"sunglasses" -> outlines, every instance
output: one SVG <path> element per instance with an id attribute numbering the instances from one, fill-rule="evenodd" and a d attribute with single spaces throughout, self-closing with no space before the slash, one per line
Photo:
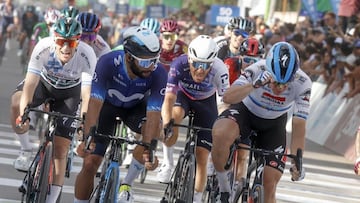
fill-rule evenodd
<path id="1" fill-rule="evenodd" d="M 66 44 L 71 48 L 73 48 L 77 47 L 78 43 L 79 43 L 77 39 L 70 39 L 56 38 L 55 41 L 56 44 L 62 47 Z"/>
<path id="2" fill-rule="evenodd" d="M 164 34 L 162 35 L 163 39 L 168 40 L 172 40 L 173 41 L 177 40 L 178 36 L 177 34 Z"/>
<path id="3" fill-rule="evenodd" d="M 85 40 L 90 41 L 95 41 L 97 36 L 97 34 L 93 33 L 82 33 L 80 37 L 80 40 L 85 41 Z"/>
<path id="4" fill-rule="evenodd" d="M 200 68 L 204 70 L 208 70 L 213 64 L 213 62 L 197 62 L 193 61 L 192 64 L 192 65 L 195 69 L 199 69 Z"/>
<path id="5" fill-rule="evenodd" d="M 244 38 L 247 38 L 249 36 L 248 32 L 245 31 L 241 29 L 235 29 L 234 28 L 233 33 L 236 37 L 241 36 Z"/>
<path id="6" fill-rule="evenodd" d="M 260 60 L 259 59 L 259 58 L 247 56 L 244 56 L 242 59 L 243 62 L 249 64 L 255 63 Z"/>
<path id="7" fill-rule="evenodd" d="M 131 54 L 130 54 L 132 58 L 136 59 L 137 60 L 139 65 L 144 68 L 146 68 L 146 69 L 151 67 L 152 66 L 157 64 L 159 60 L 159 56 L 153 58 L 145 59 L 137 57 Z"/>

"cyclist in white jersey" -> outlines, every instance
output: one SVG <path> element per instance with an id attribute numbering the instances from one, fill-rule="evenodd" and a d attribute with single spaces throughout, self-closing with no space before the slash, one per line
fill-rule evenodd
<path id="1" fill-rule="evenodd" d="M 243 145 L 250 146 L 249 136 L 251 131 L 257 132 L 256 143 L 257 141 L 257 147 L 282 153 L 286 153 L 286 132 L 287 112 L 293 109 L 292 126 L 292 138 L 290 147 L 291 153 L 295 153 L 299 147 L 304 151 L 306 118 L 307 119 L 309 112 L 309 102 L 311 91 L 311 80 L 303 71 L 299 69 L 299 57 L 294 47 L 286 42 L 277 42 L 271 49 L 267 55 L 266 61 L 262 60 L 249 66 L 245 71 L 232 85 L 225 93 L 223 98 L 224 102 L 231 104 L 230 108 L 222 113 L 214 124 L 212 133 L 213 139 L 212 158 L 219 182 L 222 202 L 229 202 L 230 187 L 224 167 L 229 154 L 229 147 L 240 134 Z M 281 157 L 270 156 L 266 158 L 266 165 L 264 171 L 264 178 L 265 198 L 266 202 L 275 202 L 276 186 L 282 175 L 285 165 L 285 160 Z M 303 169 L 300 173 L 296 167 L 293 160 L 291 160 L 292 164 L 290 172 L 293 180 L 302 180 L 305 174 Z"/>
<path id="2" fill-rule="evenodd" d="M 90 95 L 91 83 L 96 63 L 96 57 L 94 52 L 91 47 L 79 40 L 82 31 L 80 23 L 70 18 L 60 18 L 54 25 L 54 37 L 49 37 L 41 39 L 34 48 L 28 66 L 26 77 L 18 86 L 11 99 L 11 121 L 13 129 L 17 135 L 21 144 L 21 153 L 14 163 L 15 168 L 19 170 L 27 170 L 31 162 L 32 148 L 27 131 L 29 127 L 28 122 L 23 125 L 19 126 L 18 125 L 24 112 L 25 107 L 29 105 L 33 107 L 39 106 L 48 98 L 54 99 L 52 109 L 63 114 L 75 115 L 79 106 L 81 97 L 82 102 L 81 109 L 81 113 L 86 112 Z M 66 158 L 72 138 L 76 129 L 75 121 L 72 118 L 65 121 L 59 121 L 55 131 L 54 144 L 54 161 L 55 167 L 53 183 L 47 198 L 47 202 L 55 202 L 59 195 L 64 181 L 66 162 Z"/>
<path id="3" fill-rule="evenodd" d="M 111 51 L 110 47 L 106 41 L 98 34 L 100 29 L 101 29 L 101 21 L 99 17 L 95 14 L 87 12 L 81 12 L 77 17 L 77 19 L 80 23 L 82 27 L 82 31 L 83 31 L 81 35 L 80 40 L 86 43 L 92 47 L 97 57 L 98 58 L 107 53 Z"/>
<path id="4" fill-rule="evenodd" d="M 220 98 L 229 86 L 229 78 L 228 71 L 225 65 L 217 56 L 217 46 L 215 42 L 210 36 L 204 35 L 200 35 L 189 44 L 188 54 L 179 56 L 170 65 L 164 102 L 162 108 L 162 117 L 165 129 L 167 127 L 170 119 L 174 119 L 175 123 L 181 123 L 184 118 L 188 115 L 189 111 L 194 111 L 194 126 L 207 128 L 211 128 L 213 123 L 217 117 L 218 113 L 216 98 L 216 91 Z M 207 171 L 207 162 L 209 153 L 211 149 L 211 132 L 200 130 L 198 133 L 196 152 L 196 174 L 195 185 L 194 202 L 201 202 L 202 194 L 206 185 Z M 175 144 L 177 140 L 179 132 L 178 128 L 174 128 L 172 136 L 164 142 L 169 147 Z M 173 167 L 171 162 L 167 168 L 171 170 Z"/>

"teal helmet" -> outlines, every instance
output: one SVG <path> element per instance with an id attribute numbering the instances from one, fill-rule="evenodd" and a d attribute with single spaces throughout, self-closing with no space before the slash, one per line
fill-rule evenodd
<path id="1" fill-rule="evenodd" d="M 60 18 L 54 25 L 54 30 L 55 36 L 67 38 L 80 38 L 80 37 L 82 33 L 82 29 L 81 24 L 75 19 L 71 18 L 67 17 L 69 18 Z"/>
<path id="2" fill-rule="evenodd" d="M 76 8 L 72 6 L 67 6 L 69 7 L 66 7 L 62 10 L 61 11 L 62 17 L 68 17 L 76 19 L 79 13 L 79 10 Z"/>

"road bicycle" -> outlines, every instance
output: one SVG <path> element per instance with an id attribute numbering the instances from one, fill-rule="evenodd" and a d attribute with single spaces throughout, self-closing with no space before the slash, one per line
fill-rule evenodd
<path id="1" fill-rule="evenodd" d="M 135 144 L 143 146 L 150 151 L 150 161 L 152 162 L 154 158 L 154 155 L 157 143 L 157 140 L 152 140 L 150 144 L 141 141 L 135 140 L 131 140 L 118 134 L 112 135 L 107 135 L 101 134 L 96 132 L 96 127 L 91 127 L 90 133 L 85 142 L 85 150 L 88 150 L 92 139 L 96 139 L 100 137 L 103 137 L 110 140 L 109 149 L 109 153 L 105 153 L 103 165 L 100 175 L 100 180 L 95 189 L 92 193 L 90 199 L 91 201 L 95 201 L 97 203 L 111 203 L 117 201 L 118 190 L 120 185 L 120 179 L 119 181 L 120 173 L 120 167 L 122 163 L 123 154 L 122 145 L 124 143 L 131 144 Z"/>
<path id="2" fill-rule="evenodd" d="M 251 147 L 246 147 L 240 146 L 241 140 L 240 138 L 236 139 L 230 147 L 230 153 L 227 161 L 224 167 L 225 170 L 229 170 L 232 165 L 232 169 L 230 173 L 230 183 L 231 187 L 230 202 L 236 203 L 240 201 L 242 203 L 264 203 L 265 201 L 264 197 L 263 176 L 263 172 L 266 161 L 266 156 L 278 156 L 282 157 L 285 156 L 294 159 L 296 167 L 298 168 L 301 173 L 302 169 L 302 150 L 299 148 L 296 153 L 296 155 L 292 154 L 282 153 L 276 152 L 269 150 L 264 149 L 256 148 L 256 138 L 257 134 L 254 130 L 250 135 L 251 143 Z M 245 179 L 241 181 L 239 187 L 235 186 L 236 182 L 236 175 L 238 171 L 237 164 L 238 161 L 237 158 L 238 149 L 248 150 L 250 152 L 248 158 L 247 171 Z M 218 185 L 210 185 L 209 187 L 210 189 L 206 191 L 211 194 L 207 196 L 214 197 L 207 202 L 217 202 L 214 200 L 219 199 L 220 193 L 218 189 Z"/>
<path id="3" fill-rule="evenodd" d="M 54 166 L 53 159 L 53 139 L 55 135 L 55 130 L 57 126 L 57 120 L 61 118 L 73 119 L 76 120 L 81 121 L 81 118 L 57 112 L 39 110 L 38 108 L 31 108 L 28 106 L 25 110 L 21 120 L 21 124 L 24 124 L 29 118 L 29 112 L 35 112 L 48 115 L 47 121 L 43 123 L 44 127 L 44 138 L 39 142 L 41 143 L 35 156 L 23 180 L 23 184 L 19 188 L 19 192 L 22 193 L 22 198 L 21 202 L 34 203 L 42 203 L 46 201 L 47 194 L 49 193 L 50 187 L 52 183 Z M 45 103 L 52 103 L 48 99 Z"/>
<path id="4" fill-rule="evenodd" d="M 169 183 L 168 183 L 163 196 L 160 202 L 163 203 L 186 203 L 193 202 L 194 188 L 195 184 L 196 164 L 196 159 L 195 152 L 197 140 L 197 135 L 200 130 L 205 130 L 210 131 L 213 129 L 198 127 L 193 125 L 194 114 L 191 110 L 188 116 L 189 118 L 188 125 L 176 124 L 172 119 L 168 127 L 170 129 L 173 127 L 180 127 L 187 128 L 186 139 L 184 151 L 180 152 L 180 155 L 176 166 Z"/>

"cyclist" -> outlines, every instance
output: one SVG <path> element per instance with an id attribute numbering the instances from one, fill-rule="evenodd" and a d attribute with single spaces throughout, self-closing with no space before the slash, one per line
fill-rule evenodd
<path id="1" fill-rule="evenodd" d="M 17 10 L 16 10 L 12 0 L 7 0 L 3 3 L 0 3 L 0 65 L 1 65 L 3 57 L 5 54 L 5 45 L 7 40 L 6 39 L 12 36 L 11 35 L 11 34 L 16 28 L 19 24 L 19 19 Z"/>
<path id="2" fill-rule="evenodd" d="M 107 43 L 98 33 L 101 28 L 101 22 L 99 17 L 95 14 L 87 12 L 82 12 L 77 16 L 77 20 L 79 21 L 82 26 L 82 33 L 80 39 L 80 40 L 86 43 L 92 47 L 95 52 L 95 53 L 98 58 L 105 54 L 106 53 L 110 52 L 110 47 Z"/>
<path id="3" fill-rule="evenodd" d="M 239 47 L 240 49 L 240 44 L 254 32 L 255 28 L 255 24 L 252 20 L 241 18 L 243 17 L 235 17 L 231 19 L 230 20 L 227 27 L 228 27 L 230 33 L 230 37 L 221 39 L 217 42 L 219 49 L 218 53 L 218 57 L 223 60 L 224 60 L 229 57 L 239 56 L 240 54 Z"/>
<path id="4" fill-rule="evenodd" d="M 164 91 L 166 84 L 166 72 L 158 62 L 160 51 L 160 46 L 159 41 L 155 34 L 147 28 L 139 26 L 127 28 L 124 34 L 124 50 L 114 50 L 102 56 L 98 61 L 92 85 L 91 96 L 84 126 L 85 136 L 89 133 L 90 127 L 97 125 L 98 132 L 105 134 L 113 134 L 116 117 L 120 117 L 123 122 L 134 132 L 142 134 L 142 141 L 148 143 L 159 135 L 160 129 L 161 106 L 164 96 Z M 82 142 L 78 148 L 78 154 L 84 158 L 83 165 L 76 179 L 75 186 L 75 202 L 79 203 L 84 202 L 88 202 L 94 186 L 94 178 L 103 158 L 109 141 L 105 139 L 99 139 L 91 153 L 83 153 L 84 144 Z M 133 197 L 131 189 L 135 178 L 139 175 L 144 168 L 144 162 L 147 166 L 147 169 L 154 170 L 157 165 L 157 158 L 154 164 L 142 158 L 142 155 L 149 153 L 141 146 L 136 146 L 133 153 L 134 158 L 131 163 L 126 177 L 121 181 L 120 192 L 118 202 L 133 202 Z"/>
<path id="5" fill-rule="evenodd" d="M 249 66 L 245 71 L 232 85 L 225 93 L 223 98 L 224 102 L 231 104 L 230 108 L 224 111 L 218 118 L 214 124 L 212 133 L 213 139 L 212 157 L 218 179 L 222 202 L 229 202 L 230 185 L 228 180 L 227 173 L 224 169 L 229 153 L 229 147 L 240 134 L 243 143 L 246 147 L 250 145 L 249 137 L 251 129 L 257 132 L 257 147 L 282 153 L 286 153 L 286 130 L 287 114 L 289 110 L 294 110 L 292 120 L 292 138 L 290 147 L 291 153 L 296 153 L 298 148 L 304 149 L 306 120 L 309 113 L 309 100 L 311 92 L 311 80 L 299 67 L 299 57 L 294 47 L 286 42 L 277 42 L 270 50 L 267 55 L 266 60 L 261 60 Z M 264 169 L 264 180 L 265 198 L 266 202 L 275 202 L 276 187 L 282 175 L 285 166 L 285 162 L 284 158 L 275 156 L 268 156 L 266 159 L 266 165 Z M 300 174 L 295 165 L 293 160 L 291 160 L 292 165 L 290 170 L 293 180 L 303 180 L 305 173 L 303 169 Z"/>
<path id="6" fill-rule="evenodd" d="M 19 44 L 19 48 L 17 54 L 19 56 L 21 56 L 23 54 L 29 55 L 30 54 L 26 52 L 30 51 L 26 49 L 24 54 L 23 48 L 24 44 L 27 38 L 30 42 L 34 26 L 39 22 L 39 16 L 38 16 L 36 11 L 36 7 L 32 5 L 27 5 L 25 8 L 24 15 L 23 13 L 21 21 L 22 23 L 21 32 L 18 38 Z M 27 61 L 22 61 L 25 62 Z"/>
<path id="7" fill-rule="evenodd" d="M 60 17 L 60 11 L 57 10 L 52 8 L 48 8 L 44 15 L 44 22 L 40 22 L 35 25 L 33 29 L 29 51 L 29 54 L 31 54 L 33 49 L 38 42 L 39 41 L 42 39 L 51 35 L 52 36 L 51 32 L 53 32 L 52 26 Z"/>
<path id="8" fill-rule="evenodd" d="M 162 23 L 160 29 L 161 36 L 160 37 L 161 48 L 160 61 L 163 64 L 167 71 L 169 71 L 170 67 L 170 63 L 177 57 L 185 53 L 187 53 L 187 49 L 188 47 L 186 43 L 178 39 L 178 35 L 180 30 L 178 24 L 175 20 L 169 19 L 165 19 Z"/>
<path id="9" fill-rule="evenodd" d="M 86 112 L 88 102 L 90 95 L 91 81 L 96 65 L 96 57 L 94 51 L 85 43 L 78 41 L 82 32 L 80 23 L 70 18 L 60 18 L 54 25 L 54 37 L 48 37 L 40 40 L 34 49 L 30 59 L 26 76 L 24 81 L 19 84 L 11 99 L 11 121 L 13 129 L 18 136 L 21 144 L 21 152 L 19 157 L 15 160 L 14 165 L 16 169 L 26 171 L 31 163 L 32 145 L 30 144 L 28 132 L 28 122 L 21 126 L 17 125 L 27 105 L 38 106 L 43 103 L 46 98 L 50 97 L 54 99 L 53 110 L 64 114 L 75 115 L 80 105 L 80 96 L 82 100 L 81 113 Z M 65 121 L 60 119 L 55 130 L 54 145 L 54 161 L 55 167 L 53 183 L 47 198 L 47 202 L 55 202 L 59 195 L 64 181 L 66 163 L 66 159 L 70 144 L 76 128 L 74 119 L 69 119 Z"/>
<path id="10" fill-rule="evenodd" d="M 165 95 L 165 99 L 162 108 L 162 117 L 165 129 L 171 119 L 174 119 L 175 123 L 181 123 L 186 116 L 191 109 L 194 113 L 194 125 L 200 127 L 211 128 L 218 114 L 216 99 L 216 90 L 220 98 L 229 86 L 228 73 L 226 66 L 217 56 L 217 46 L 215 42 L 210 36 L 204 35 L 200 35 L 190 42 L 189 47 L 188 54 L 180 56 L 173 61 L 168 76 L 167 86 Z M 207 175 L 207 158 L 211 149 L 211 132 L 207 131 L 199 131 L 196 150 L 196 178 L 195 185 L 194 202 L 201 202 L 202 194 L 206 185 Z M 164 142 L 167 146 L 171 146 L 175 144 L 179 133 L 178 128 L 174 128 L 173 135 Z M 167 171 L 168 176 L 166 181 L 169 182 L 173 165 L 169 165 L 163 169 Z"/>
<path id="11" fill-rule="evenodd" d="M 160 56 L 160 63 L 163 64 L 167 71 L 169 71 L 171 62 L 181 55 L 187 53 L 188 47 L 186 43 L 178 39 L 178 35 L 180 30 L 178 24 L 175 20 L 169 19 L 165 19 L 162 23 L 160 29 L 160 34 L 161 32 L 160 38 L 161 48 L 162 48 Z M 169 166 L 173 166 L 173 159 L 174 147 L 169 147 L 164 144 L 162 144 L 164 159 L 163 157 L 163 162 L 157 173 L 157 179 L 161 182 L 166 183 L 169 179 L 169 172 L 168 170 Z"/>

